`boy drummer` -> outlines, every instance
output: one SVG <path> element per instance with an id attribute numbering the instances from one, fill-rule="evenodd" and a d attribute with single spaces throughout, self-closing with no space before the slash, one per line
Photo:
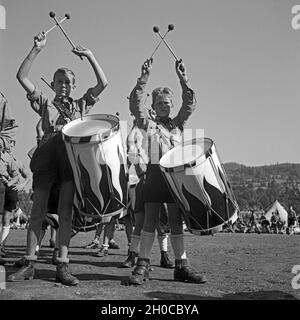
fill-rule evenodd
<path id="1" fill-rule="evenodd" d="M 18 80 L 27 93 L 27 97 L 34 111 L 38 113 L 42 120 L 42 129 L 44 133 L 42 140 L 33 155 L 30 165 L 33 175 L 34 194 L 33 199 L 33 204 L 27 236 L 27 246 L 25 258 L 26 262 L 17 272 L 9 276 L 8 281 L 20 281 L 34 278 L 34 264 L 37 258 L 35 251 L 41 228 L 42 223 L 45 217 L 50 190 L 54 183 L 60 184 L 60 194 L 58 207 L 59 219 L 59 255 L 57 259 L 57 268 L 56 279 L 66 285 L 77 285 L 80 281 L 68 272 L 68 249 L 71 235 L 72 215 L 72 207 L 74 195 L 74 184 L 72 171 L 61 134 L 62 127 L 68 122 L 79 117 L 83 114 L 88 113 L 99 98 L 98 97 L 107 85 L 107 79 L 91 50 L 79 46 L 71 51 L 79 57 L 86 57 L 93 69 L 98 83 L 93 88 L 89 88 L 85 94 L 79 100 L 74 100 L 70 97 L 75 86 L 75 74 L 67 68 L 60 68 L 55 73 L 51 85 L 56 95 L 52 101 L 39 92 L 28 77 L 33 62 L 46 44 L 46 37 L 44 33 L 39 33 L 34 39 L 34 45 L 21 65 L 17 75 Z"/>
<path id="2" fill-rule="evenodd" d="M 141 75 L 138 79 L 136 85 L 132 91 L 130 97 L 130 110 L 134 117 L 138 127 L 141 129 L 143 142 L 136 142 L 145 147 L 144 151 L 148 153 L 149 161 L 148 161 L 142 189 L 142 199 L 144 204 L 145 214 L 143 229 L 141 233 L 140 252 L 136 267 L 128 279 L 128 284 L 139 285 L 149 278 L 150 255 L 155 233 L 155 228 L 159 220 L 159 210 L 162 203 L 167 203 L 169 215 L 169 223 L 171 231 L 170 239 L 174 251 L 175 259 L 174 280 L 183 282 L 202 283 L 206 282 L 206 278 L 194 270 L 188 265 L 183 236 L 183 227 L 181 215 L 179 210 L 176 206 L 160 170 L 159 165 L 159 160 L 163 154 L 175 146 L 175 144 L 181 142 L 181 135 L 187 121 L 196 108 L 196 101 L 194 92 L 189 85 L 185 70 L 185 67 L 181 60 L 176 61 L 175 68 L 182 90 L 182 105 L 176 117 L 171 119 L 169 116 L 173 104 L 172 100 L 173 96 L 172 90 L 166 87 L 155 88 L 152 93 L 152 106 L 157 116 L 153 119 L 149 118 L 148 112 L 143 103 L 146 85 L 149 78 L 153 60 L 148 58 L 141 67 Z"/>

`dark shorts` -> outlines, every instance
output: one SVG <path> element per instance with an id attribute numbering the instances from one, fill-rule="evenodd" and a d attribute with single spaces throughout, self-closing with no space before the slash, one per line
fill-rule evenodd
<path id="1" fill-rule="evenodd" d="M 150 202 L 171 203 L 175 203 L 171 192 L 158 164 L 150 164 L 147 169 L 146 176 L 146 180 L 143 186 L 142 194 L 143 202 L 145 203 Z"/>
<path id="2" fill-rule="evenodd" d="M 18 192 L 13 190 L 12 189 L 11 187 L 7 187 L 2 183 L 0 183 L 0 214 L 2 214 L 4 210 L 9 211 L 16 209 L 16 205 L 18 201 Z"/>
<path id="3" fill-rule="evenodd" d="M 73 174 L 72 170 L 67 154 L 64 142 L 61 133 L 57 133 L 56 135 L 50 138 L 39 147 L 35 151 L 32 157 L 30 164 L 30 168 L 33 174 L 33 184 L 36 189 L 40 184 L 49 183 L 60 183 L 69 181 L 73 180 Z"/>

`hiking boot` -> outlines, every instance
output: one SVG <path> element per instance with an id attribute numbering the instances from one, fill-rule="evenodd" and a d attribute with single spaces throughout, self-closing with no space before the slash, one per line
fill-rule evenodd
<path id="1" fill-rule="evenodd" d="M 55 241 L 51 239 L 50 238 L 49 243 L 50 248 L 55 248 Z"/>
<path id="2" fill-rule="evenodd" d="M 170 260 L 168 256 L 168 253 L 165 251 L 161 251 L 161 255 L 160 266 L 164 268 L 168 268 L 170 269 L 174 267 L 173 263 Z"/>
<path id="3" fill-rule="evenodd" d="M 26 261 L 25 257 L 23 257 L 19 259 L 14 262 L 13 267 L 17 267 L 19 268 L 24 266 Z"/>
<path id="4" fill-rule="evenodd" d="M 71 274 L 68 270 L 68 263 L 64 262 L 58 262 L 57 260 L 57 266 L 56 281 L 60 282 L 64 285 L 69 286 L 74 286 L 78 284 L 79 282 L 78 278 L 77 278 Z"/>
<path id="5" fill-rule="evenodd" d="M 150 280 L 149 279 L 149 270 L 150 260 L 148 259 L 144 259 L 138 258 L 136 267 L 135 268 L 132 272 L 132 275 L 129 277 L 128 282 L 129 285 L 142 285 L 144 281 Z"/>
<path id="6" fill-rule="evenodd" d="M 91 242 L 91 243 L 84 247 L 87 249 L 95 249 L 99 247 L 99 242 L 94 240 Z"/>
<path id="7" fill-rule="evenodd" d="M 57 248 L 55 248 L 52 255 L 52 259 L 51 260 L 53 265 L 57 265 L 57 258 L 59 253 L 59 249 Z"/>
<path id="8" fill-rule="evenodd" d="M 5 260 L 0 257 L 0 265 L 5 265 L 6 264 L 6 260 Z"/>
<path id="9" fill-rule="evenodd" d="M 35 261 L 31 260 L 28 260 L 24 258 L 24 264 L 17 272 L 12 274 L 9 276 L 8 277 L 8 281 L 14 282 L 19 281 L 27 280 L 31 280 L 34 278 L 35 272 L 34 265 Z"/>
<path id="10" fill-rule="evenodd" d="M 129 268 L 133 267 L 136 263 L 136 262 L 138 255 L 138 254 L 132 251 L 130 251 L 128 256 L 126 260 L 125 259 L 125 263 L 124 261 L 121 266 L 124 268 Z"/>
<path id="11" fill-rule="evenodd" d="M 118 246 L 119 245 L 114 242 L 110 242 L 109 245 L 109 249 L 120 249 L 120 247 Z"/>
<path id="12" fill-rule="evenodd" d="M 197 272 L 190 266 L 188 266 L 187 259 L 180 259 L 175 261 L 174 280 L 182 282 L 199 283 L 197 284 L 204 283 L 207 281 L 206 277 L 201 275 Z"/>

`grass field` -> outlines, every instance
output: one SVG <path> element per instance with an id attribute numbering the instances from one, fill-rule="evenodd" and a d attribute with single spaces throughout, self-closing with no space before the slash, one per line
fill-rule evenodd
<path id="1" fill-rule="evenodd" d="M 159 267 L 160 256 L 157 239 L 152 250 L 151 263 L 155 269 L 151 271 L 150 280 L 143 285 L 138 287 L 122 285 L 132 270 L 120 268 L 127 255 L 127 242 L 124 231 L 115 231 L 115 240 L 120 245 L 120 249 L 109 250 L 109 256 L 101 257 L 96 256 L 97 249 L 84 249 L 85 245 L 93 239 L 94 231 L 87 233 L 80 233 L 72 239 L 70 249 L 70 271 L 80 279 L 80 284 L 76 287 L 65 287 L 55 282 L 55 274 L 56 268 L 51 263 L 52 249 L 48 248 L 49 240 L 49 232 L 45 238 L 39 261 L 36 265 L 36 275 L 34 280 L 14 283 L 6 282 L 6 289 L 0 291 L 0 300 L 50 300 L 54 299 L 65 300 L 172 300 L 233 300 L 237 299 L 256 300 L 295 300 L 300 298 L 300 289 L 293 289 L 291 284 L 294 276 L 291 271 L 294 265 L 300 265 L 300 235 L 248 234 L 219 233 L 212 236 L 196 236 L 185 231 L 185 239 L 188 256 L 191 265 L 206 275 L 208 279 L 207 283 L 201 285 L 197 284 L 182 283 L 173 281 L 173 270 Z M 6 277 L 16 270 L 11 264 L 24 253 L 24 246 L 26 235 L 26 230 L 12 230 L 7 242 L 7 263 L 5 267 Z M 173 253 L 170 246 L 170 257 L 174 259 Z"/>

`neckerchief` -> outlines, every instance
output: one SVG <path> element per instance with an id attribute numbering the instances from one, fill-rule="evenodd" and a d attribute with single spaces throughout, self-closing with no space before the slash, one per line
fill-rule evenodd
<path id="1" fill-rule="evenodd" d="M 74 102 L 72 98 L 70 97 L 56 97 L 53 102 L 53 104 L 59 112 L 62 117 L 66 123 L 67 123 L 75 119 L 75 112 L 78 111 L 74 106 Z"/>

